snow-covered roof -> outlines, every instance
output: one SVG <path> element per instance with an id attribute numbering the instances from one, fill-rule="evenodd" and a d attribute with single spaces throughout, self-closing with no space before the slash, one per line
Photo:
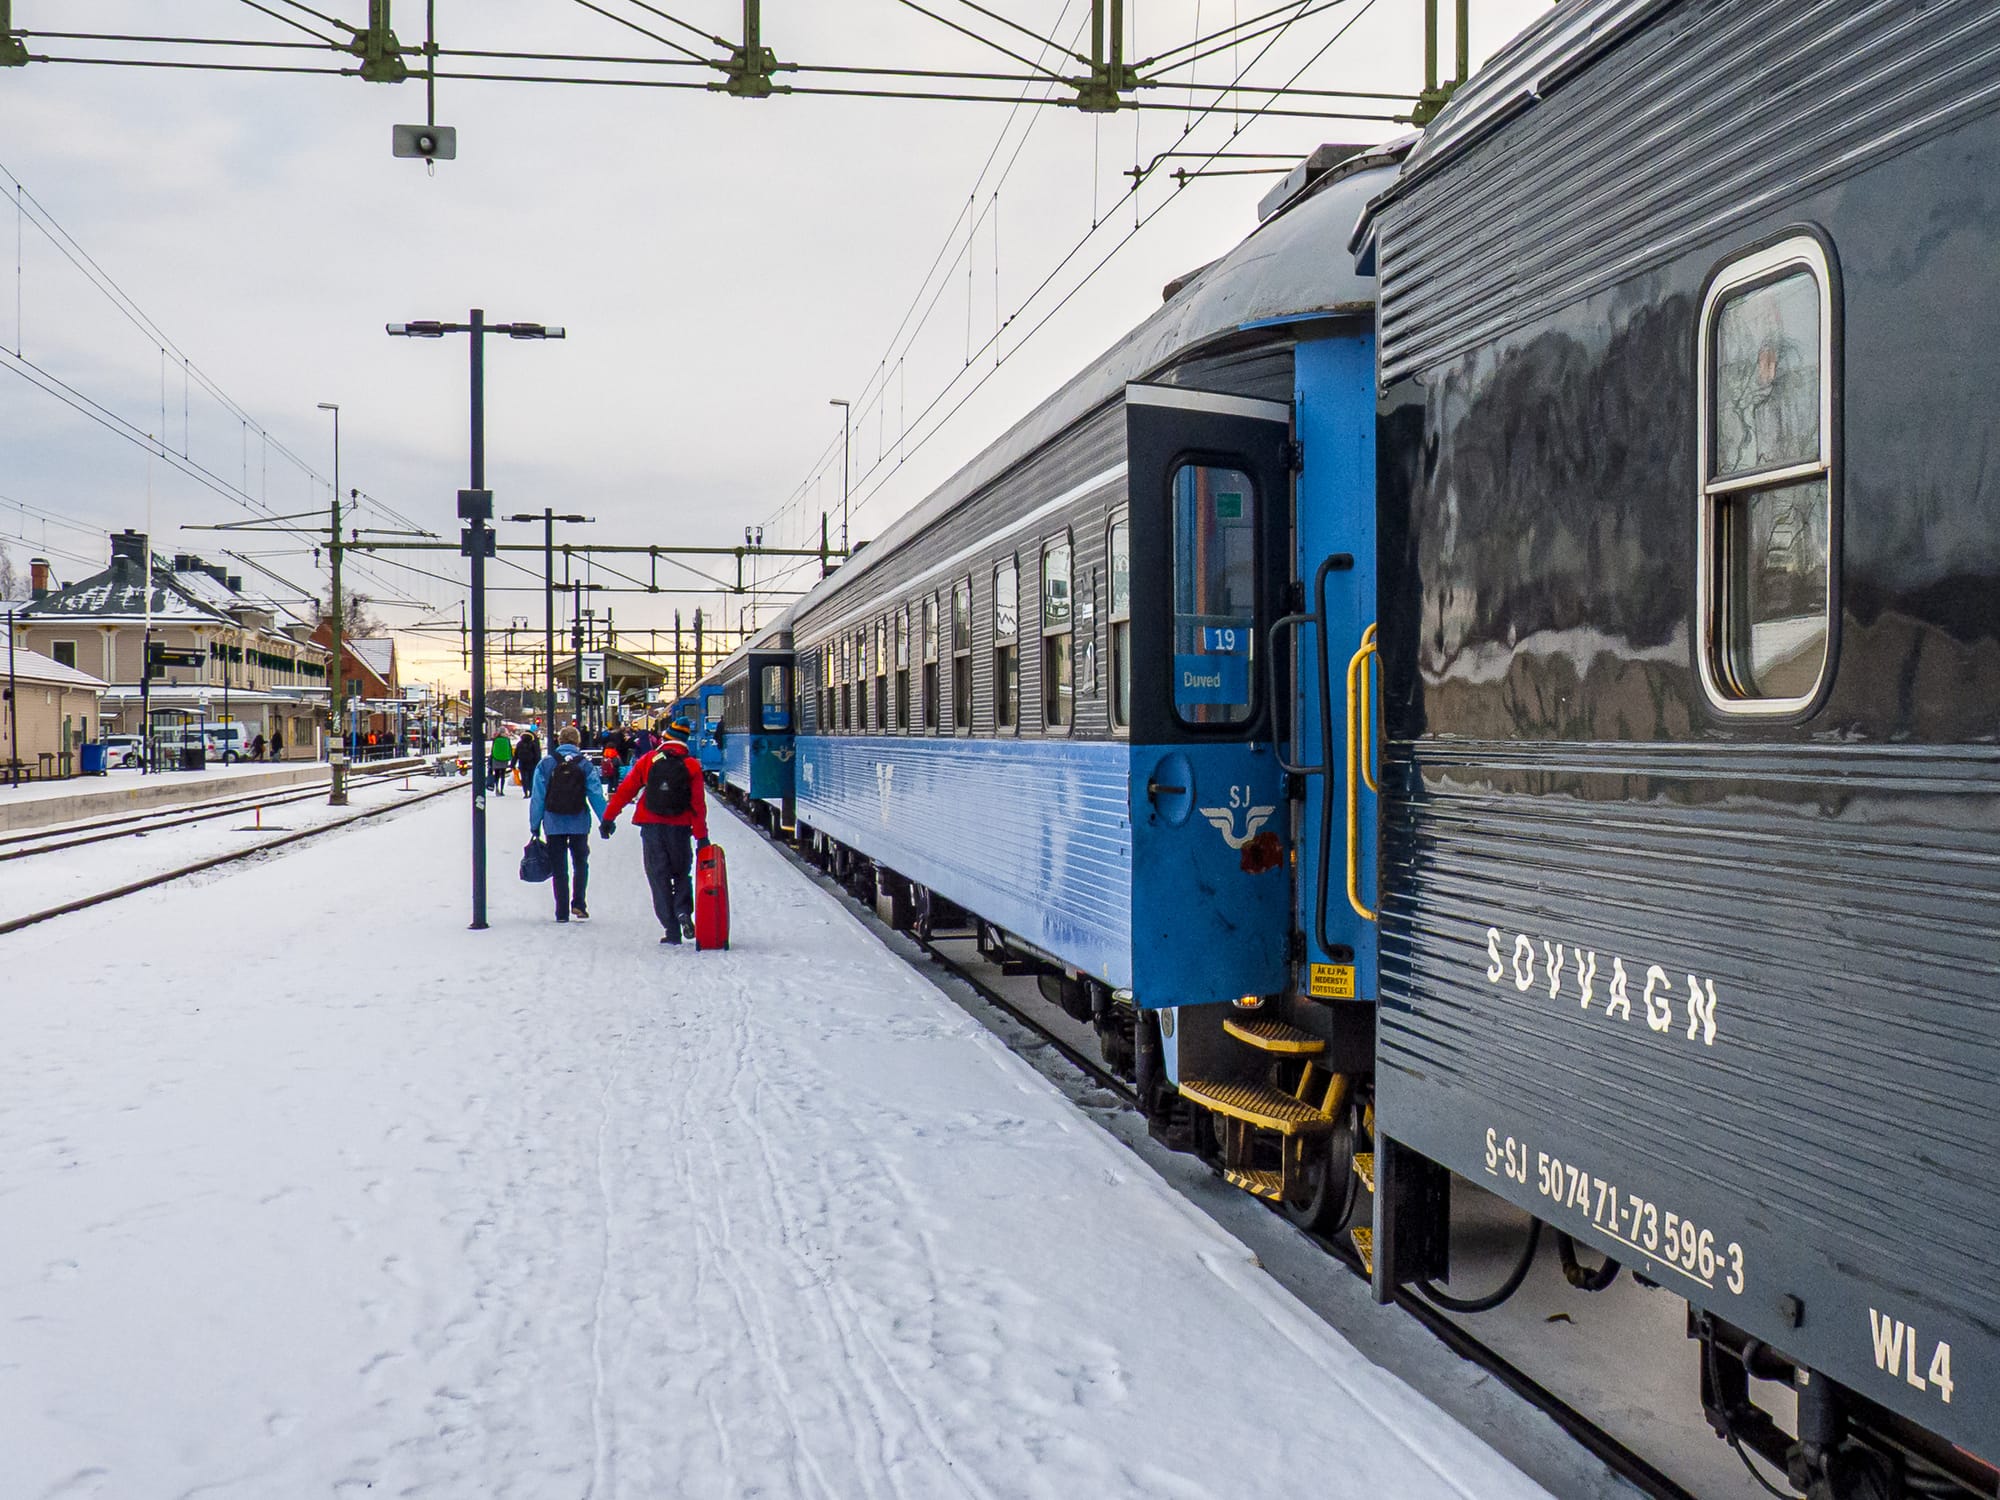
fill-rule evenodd
<path id="1" fill-rule="evenodd" d="M 108 623 L 143 619 L 147 614 L 145 593 L 138 568 L 112 566 L 97 575 L 33 601 L 20 611 L 22 621 L 74 619 Z M 152 583 L 152 616 L 157 621 L 172 623 L 232 623 L 224 611 L 195 596 L 170 569 L 156 562 Z"/>
<path id="2" fill-rule="evenodd" d="M 351 653 L 385 683 L 390 681 L 394 666 L 395 644 L 392 636 L 350 638 L 343 643 Z"/>
<path id="3" fill-rule="evenodd" d="M 0 660 L 0 672 L 9 671 L 18 680 L 39 684 L 65 687 L 104 690 L 107 684 L 100 679 L 72 667 L 66 666 L 41 653 L 16 647 L 7 660 Z"/>

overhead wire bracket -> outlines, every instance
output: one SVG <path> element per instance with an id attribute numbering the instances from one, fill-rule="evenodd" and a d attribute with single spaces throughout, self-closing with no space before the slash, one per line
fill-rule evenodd
<path id="1" fill-rule="evenodd" d="M 365 30 L 356 31 L 346 49 L 361 59 L 360 76 L 366 81 L 382 83 L 401 83 L 409 77 L 409 70 L 403 59 L 403 50 L 391 27 L 391 0 L 369 0 L 369 20 Z"/>
<path id="2" fill-rule="evenodd" d="M 1085 113 L 1114 113 L 1127 102 L 1124 96 L 1137 92 L 1140 82 L 1136 66 L 1126 62 L 1124 50 L 1124 0 L 1092 0 L 1090 75 L 1070 81 L 1077 91 L 1074 106 Z"/>
<path id="3" fill-rule="evenodd" d="M 13 26 L 12 0 L 0 0 L 0 66 L 11 67 L 26 66 L 31 59 L 25 42 Z"/>
<path id="4" fill-rule="evenodd" d="M 733 96 L 747 98 L 767 98 L 780 90 L 774 82 L 774 75 L 780 66 L 774 51 L 761 43 L 761 0 L 744 0 L 743 43 L 731 50 L 722 81 L 710 86 Z"/>

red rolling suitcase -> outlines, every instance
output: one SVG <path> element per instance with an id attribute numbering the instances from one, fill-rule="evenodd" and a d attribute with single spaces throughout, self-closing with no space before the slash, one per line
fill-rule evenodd
<path id="1" fill-rule="evenodd" d="M 694 880 L 695 908 L 695 939 L 698 950 L 728 949 L 729 945 L 729 903 L 726 864 L 723 848 L 712 843 L 697 851 Z"/>

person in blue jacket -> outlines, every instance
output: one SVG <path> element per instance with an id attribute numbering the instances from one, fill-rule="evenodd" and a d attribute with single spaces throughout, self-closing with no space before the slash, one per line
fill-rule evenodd
<path id="1" fill-rule="evenodd" d="M 546 833 L 554 868 L 553 886 L 556 922 L 589 920 L 586 898 L 590 830 L 604 815 L 608 803 L 596 763 L 581 751 L 576 727 L 562 728 L 555 753 L 541 760 L 533 775 L 529 814 L 531 836 Z"/>

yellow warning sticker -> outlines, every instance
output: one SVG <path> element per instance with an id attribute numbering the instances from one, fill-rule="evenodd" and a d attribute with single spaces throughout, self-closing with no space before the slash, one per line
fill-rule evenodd
<path id="1" fill-rule="evenodd" d="M 1356 971 L 1354 965 L 1344 965 L 1315 963 L 1310 966 L 1309 994 L 1314 999 L 1353 999 L 1356 995 Z"/>

